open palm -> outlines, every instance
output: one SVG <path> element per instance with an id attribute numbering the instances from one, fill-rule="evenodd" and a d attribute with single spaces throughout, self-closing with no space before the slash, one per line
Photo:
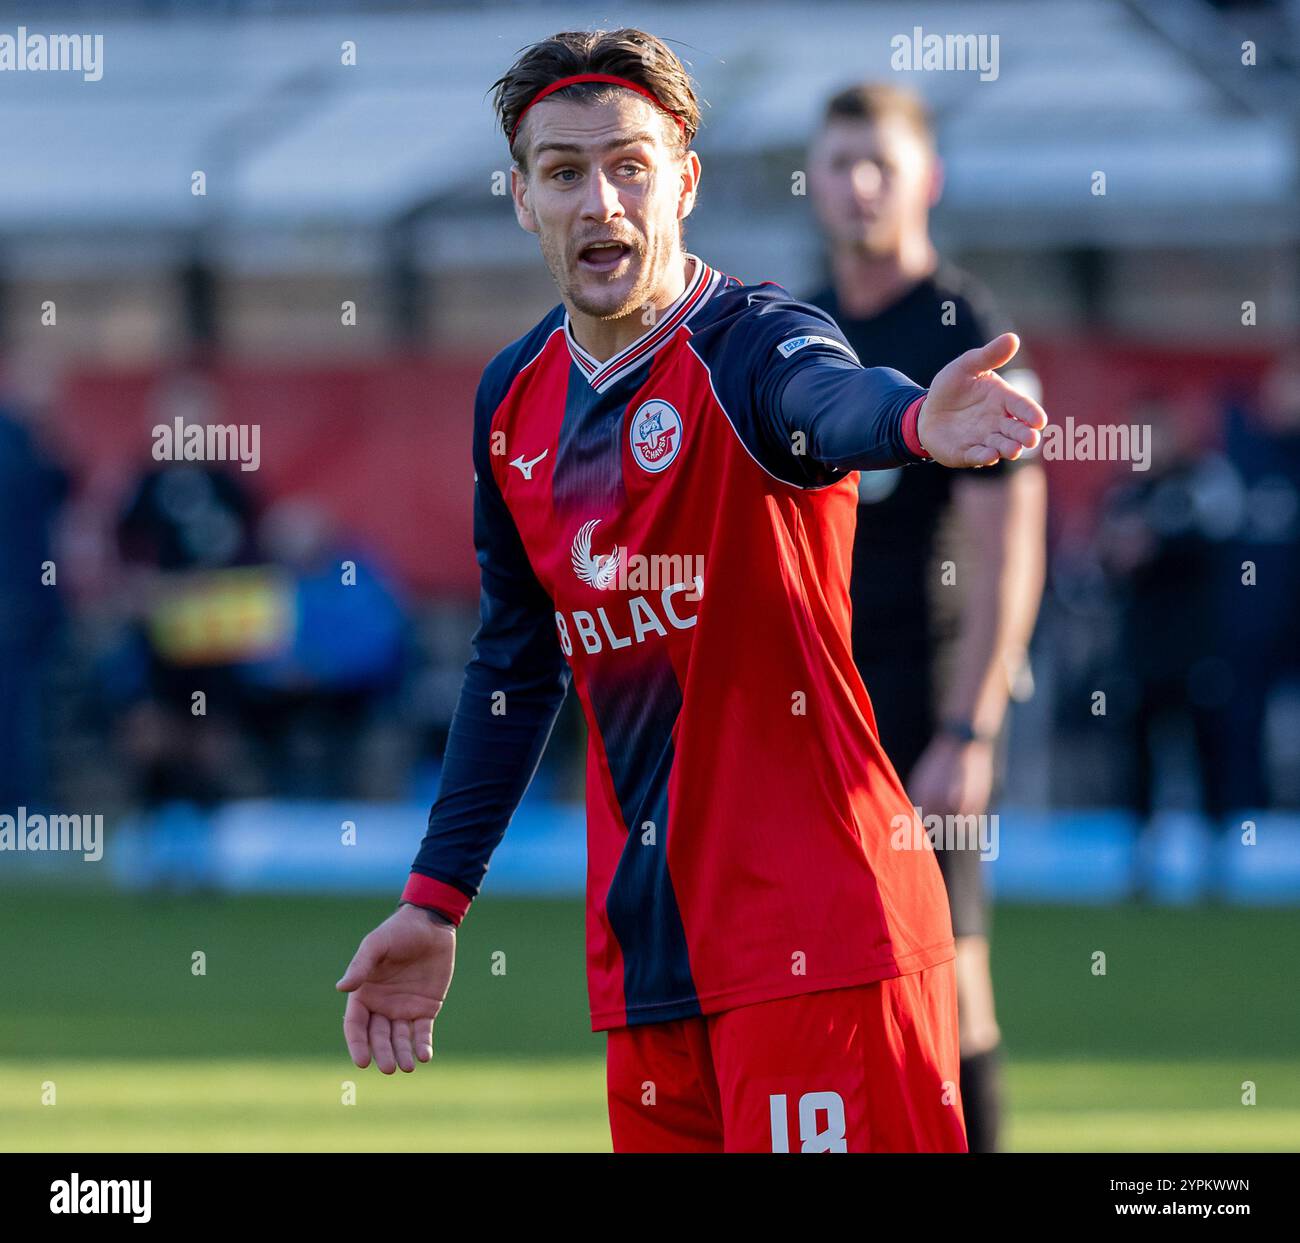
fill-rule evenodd
<path id="1" fill-rule="evenodd" d="M 453 973 L 456 936 L 453 927 L 434 924 L 423 910 L 405 905 L 363 939 L 336 989 L 348 993 L 343 1025 L 347 1047 L 354 1063 L 364 1070 L 373 1058 L 381 1072 L 414 1071 L 415 1061 L 428 1062 L 432 1056 L 432 1027 L 446 997 Z"/>
<path id="2" fill-rule="evenodd" d="M 916 431 L 923 447 L 939 464 L 960 468 L 992 465 L 1001 459 L 1015 459 L 1026 449 L 1037 447 L 1048 418 L 1039 405 L 1010 386 L 993 370 L 1009 361 L 1019 349 L 1019 338 L 1006 332 L 984 346 L 962 354 L 938 372 L 921 407 Z"/>

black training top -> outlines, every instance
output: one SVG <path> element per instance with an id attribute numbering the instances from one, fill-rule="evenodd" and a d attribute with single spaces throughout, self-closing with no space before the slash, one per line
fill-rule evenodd
<path id="1" fill-rule="evenodd" d="M 960 472 L 933 465 L 862 472 L 851 587 L 855 660 L 862 669 L 903 660 L 930 661 L 936 643 L 949 637 L 949 627 L 941 622 L 930 583 L 939 581 L 931 563 L 957 475 L 997 483 L 1014 464 L 1003 461 L 986 468 Z M 981 346 L 1009 328 L 987 291 L 967 274 L 943 262 L 938 269 L 877 314 L 864 320 L 845 316 L 832 287 L 824 287 L 805 300 L 831 313 L 866 367 L 888 365 L 927 388 L 944 365 L 967 350 Z M 1010 364 L 1008 370 L 1024 370 L 1023 351 Z"/>

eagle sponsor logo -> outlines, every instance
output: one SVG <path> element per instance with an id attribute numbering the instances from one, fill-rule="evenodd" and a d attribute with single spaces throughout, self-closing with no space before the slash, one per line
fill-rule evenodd
<path id="1" fill-rule="evenodd" d="M 593 552 L 593 540 L 601 519 L 594 519 L 586 522 L 580 527 L 571 545 L 571 564 L 576 577 L 585 584 L 597 590 L 653 591 L 683 583 L 689 584 L 690 588 L 685 598 L 693 602 L 700 598 L 694 587 L 695 581 L 702 581 L 704 573 L 704 558 L 702 554 L 630 554 L 626 547 L 615 544 L 609 553 Z"/>
<path id="2" fill-rule="evenodd" d="M 615 544 L 609 552 L 595 552 L 593 545 L 600 518 L 582 524 L 571 543 L 571 563 L 576 579 L 595 590 L 613 592 L 638 591 L 615 605 L 555 613 L 562 650 L 567 657 L 573 654 L 575 641 L 589 654 L 629 647 L 646 641 L 652 635 L 667 637 L 671 630 L 690 630 L 697 622 L 697 611 L 689 607 L 703 599 L 703 555 L 629 555 L 627 548 Z"/>
<path id="3" fill-rule="evenodd" d="M 661 399 L 650 399 L 640 406 L 631 419 L 629 432 L 632 455 L 639 466 L 650 473 L 660 473 L 674 461 L 681 449 L 683 426 L 681 416 L 671 404 Z"/>
<path id="4" fill-rule="evenodd" d="M 571 561 L 574 572 L 580 581 L 599 590 L 607 590 L 614 586 L 622 559 L 622 550 L 616 544 L 609 554 L 594 554 L 592 550 L 593 534 L 601 519 L 593 519 L 583 524 L 575 536 L 571 550 Z"/>

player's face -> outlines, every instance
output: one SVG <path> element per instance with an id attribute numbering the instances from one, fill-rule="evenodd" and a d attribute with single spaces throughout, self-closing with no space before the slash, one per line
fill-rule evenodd
<path id="1" fill-rule="evenodd" d="M 827 125 L 813 146 L 809 181 L 815 210 L 831 244 L 880 257 L 898 253 L 909 234 L 926 230 L 929 209 L 938 197 L 939 179 L 937 163 L 930 149 L 907 123 L 897 118 L 887 117 L 875 122 L 836 120 Z"/>
<path id="2" fill-rule="evenodd" d="M 530 110 L 524 122 L 529 174 L 511 173 L 517 217 L 522 227 L 538 235 L 542 254 L 566 304 L 593 318 L 616 319 L 658 304 L 658 291 L 669 284 L 673 265 L 681 256 L 680 220 L 692 210 L 700 163 L 692 151 L 683 161 L 668 144 L 666 127 L 674 124 L 648 102 L 625 91 L 618 100 L 604 105 L 547 98 Z"/>

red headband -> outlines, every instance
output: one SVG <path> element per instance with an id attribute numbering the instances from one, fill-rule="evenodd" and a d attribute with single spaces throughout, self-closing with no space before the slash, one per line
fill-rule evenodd
<path id="1" fill-rule="evenodd" d="M 622 86 L 638 93 L 675 121 L 685 134 L 687 125 L 682 118 L 668 108 L 647 88 L 630 80 L 615 75 L 596 73 L 590 73 L 566 77 L 556 81 L 538 91 L 520 112 L 512 129 L 509 140 L 512 147 L 520 124 L 527 111 L 533 106 L 552 93 L 570 85 L 582 83 L 604 83 Z"/>

